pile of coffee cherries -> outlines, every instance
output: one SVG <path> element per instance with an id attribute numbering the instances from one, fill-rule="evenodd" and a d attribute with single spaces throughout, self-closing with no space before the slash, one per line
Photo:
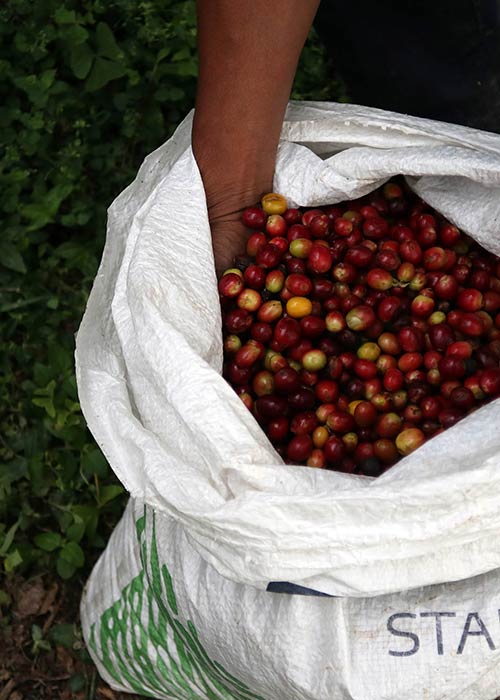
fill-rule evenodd
<path id="1" fill-rule="evenodd" d="M 249 231 L 245 255 L 238 256 L 219 281 L 224 333 L 224 376 L 251 411 L 285 462 L 376 476 L 481 405 L 500 395 L 500 259 L 485 250 L 409 191 L 402 180 L 395 179 L 363 199 L 307 210 L 288 207 L 284 196 L 273 193 L 264 196 L 259 207 L 245 209 L 241 219 Z"/>

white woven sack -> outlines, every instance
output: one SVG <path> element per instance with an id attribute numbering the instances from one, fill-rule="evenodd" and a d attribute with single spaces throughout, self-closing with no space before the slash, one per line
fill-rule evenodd
<path id="1" fill-rule="evenodd" d="M 110 207 L 106 248 L 77 340 L 77 373 L 81 403 L 89 426 L 112 466 L 137 503 L 174 531 L 179 551 L 172 552 L 164 538 L 159 538 L 158 556 L 165 565 L 185 560 L 193 573 L 210 572 L 213 590 L 196 581 L 185 582 L 175 570 L 170 573 L 181 589 L 194 585 L 208 600 L 195 605 L 201 620 L 216 600 L 224 624 L 228 613 L 219 596 L 223 590 L 244 604 L 243 637 L 251 634 L 250 619 L 262 633 L 270 621 L 278 625 L 275 653 L 287 656 L 283 667 L 271 664 L 272 653 L 262 651 L 273 677 L 267 698 L 393 698 L 390 690 L 385 695 L 353 694 L 346 684 L 355 648 L 350 627 L 365 614 L 379 626 L 389 594 L 418 587 L 393 599 L 419 605 L 422 586 L 466 579 L 500 568 L 500 434 L 497 430 L 500 402 L 493 402 L 426 444 L 377 480 L 284 465 L 255 421 L 221 377 L 222 351 L 217 289 L 203 187 L 190 147 L 191 117 L 187 118 L 171 140 L 146 159 L 136 179 Z M 495 253 L 500 254 L 500 137 L 464 128 L 350 105 L 298 103 L 289 105 L 277 162 L 275 188 L 297 206 L 319 205 L 361 196 L 396 174 L 405 174 L 411 187 L 429 203 Z M 128 585 L 146 564 L 124 560 L 125 548 L 132 546 L 118 531 L 100 565 L 111 575 L 112 561 Z M 286 581 L 332 595 L 358 597 L 386 595 L 368 602 L 278 595 L 264 592 L 270 581 Z M 479 579 L 487 594 L 474 594 L 477 583 L 454 583 L 452 604 L 476 601 L 491 610 L 497 573 Z M 495 641 L 472 629 L 473 617 L 464 638 L 477 636 L 483 643 L 476 660 L 499 691 Z M 390 688 L 398 682 L 395 658 L 411 659 L 412 667 L 430 670 L 431 657 L 425 654 L 389 658 L 387 649 L 368 658 L 384 664 Z M 95 607 L 102 614 L 117 601 L 116 579 L 109 583 L 100 575 L 103 599 Z M 321 681 L 314 668 L 328 658 L 335 670 L 336 682 Z M 296 669 L 288 647 L 292 642 L 306 656 Z M 309 676 L 294 696 L 292 680 L 297 670 Z M 243 643 L 229 636 L 220 653 L 239 650 Z M 350 615 L 342 627 L 323 616 L 327 609 L 335 616 Z M 261 693 L 266 666 L 250 676 Z M 216 636 L 213 623 L 200 627 L 208 644 Z M 288 615 L 301 628 L 301 644 L 296 634 L 289 637 Z M 421 691 L 411 698 L 451 698 Z M 88 596 L 83 608 L 88 632 L 90 609 Z M 150 588 L 157 605 L 166 591 Z M 463 698 L 477 698 L 472 689 Z"/>

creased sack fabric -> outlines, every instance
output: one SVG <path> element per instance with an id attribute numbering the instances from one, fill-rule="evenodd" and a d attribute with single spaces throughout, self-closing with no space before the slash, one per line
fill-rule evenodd
<path id="1" fill-rule="evenodd" d="M 271 700 L 392 699 L 405 694 L 413 700 L 492 700 L 500 691 L 499 651 L 500 517 L 500 401 L 492 402 L 425 444 L 378 479 L 284 465 L 254 419 L 222 377 L 221 320 L 204 191 L 190 143 L 191 114 L 167 143 L 146 158 L 134 182 L 110 206 L 105 252 L 77 338 L 76 364 L 80 400 L 88 425 L 116 474 L 131 495 L 129 506 L 90 579 L 82 604 L 85 635 L 101 673 L 116 687 L 164 698 L 261 697 Z M 357 106 L 322 103 L 290 103 L 284 123 L 273 188 L 286 196 L 291 206 L 318 206 L 364 195 L 397 174 L 404 174 L 412 190 L 494 253 L 500 254 L 500 136 L 461 127 Z M 337 598 L 275 594 L 265 590 L 270 581 L 290 582 Z"/>

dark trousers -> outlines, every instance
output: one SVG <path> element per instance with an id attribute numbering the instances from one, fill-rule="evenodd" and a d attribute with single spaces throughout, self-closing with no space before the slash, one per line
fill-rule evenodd
<path id="1" fill-rule="evenodd" d="M 499 1 L 495 0 L 322 0 L 315 22 L 316 29 L 332 59 L 334 68 L 345 82 L 350 99 L 356 103 L 500 132 L 500 86 Z"/>

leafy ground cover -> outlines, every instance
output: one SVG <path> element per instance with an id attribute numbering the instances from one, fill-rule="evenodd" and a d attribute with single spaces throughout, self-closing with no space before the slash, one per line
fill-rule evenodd
<path id="1" fill-rule="evenodd" d="M 0 123 L 4 148 L 0 155 L 0 213 L 3 223 L 0 245 L 0 557 L 0 700 L 63 698 L 121 698 L 99 681 L 83 646 L 78 621 L 78 600 L 86 577 L 122 511 L 126 496 L 85 426 L 78 402 L 73 365 L 74 338 L 96 270 L 104 240 L 106 207 L 131 180 L 144 156 L 166 139 L 193 104 L 197 70 L 194 0 L 6 0 L 0 7 Z M 308 99 L 334 99 L 342 96 L 338 84 L 332 81 L 322 49 L 312 35 L 304 50 L 292 97 Z"/>

